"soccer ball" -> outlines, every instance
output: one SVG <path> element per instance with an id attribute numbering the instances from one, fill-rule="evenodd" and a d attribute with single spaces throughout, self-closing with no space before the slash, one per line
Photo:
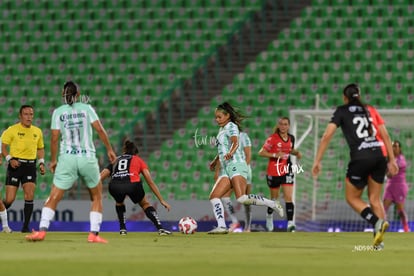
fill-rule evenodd
<path id="1" fill-rule="evenodd" d="M 197 222 L 191 217 L 184 217 L 180 219 L 179 224 L 178 222 L 179 231 L 184 234 L 193 234 L 196 232 L 197 228 Z"/>

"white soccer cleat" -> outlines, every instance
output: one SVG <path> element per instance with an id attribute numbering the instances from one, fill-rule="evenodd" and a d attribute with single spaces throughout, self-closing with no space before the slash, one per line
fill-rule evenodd
<path id="1" fill-rule="evenodd" d="M 293 221 L 288 221 L 287 226 L 287 232 L 294 232 L 296 231 L 296 227 Z"/>
<path id="2" fill-rule="evenodd" d="M 228 232 L 229 232 L 227 228 L 221 227 L 217 227 L 213 229 L 208 232 L 208 234 L 228 234 Z"/>
<path id="3" fill-rule="evenodd" d="M 2 232 L 5 233 L 12 233 L 13 232 L 10 227 L 6 226 L 4 227 L 3 228 Z"/>
<path id="4" fill-rule="evenodd" d="M 280 217 L 284 217 L 284 210 L 282 206 L 278 200 L 275 200 L 274 203 L 275 203 L 275 207 L 273 209 L 274 211 L 275 209 L 276 213 L 277 211 Z"/>

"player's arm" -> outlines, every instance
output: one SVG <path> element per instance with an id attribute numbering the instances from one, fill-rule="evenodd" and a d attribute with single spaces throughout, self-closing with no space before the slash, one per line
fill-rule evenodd
<path id="1" fill-rule="evenodd" d="M 109 169 L 105 168 L 100 172 L 100 177 L 101 181 L 102 181 L 109 177 L 110 176 L 110 172 Z"/>
<path id="2" fill-rule="evenodd" d="M 259 156 L 267 158 L 282 158 L 285 154 L 282 152 L 275 153 L 271 153 L 263 147 L 259 150 L 259 153 L 258 151 Z"/>
<path id="3" fill-rule="evenodd" d="M 49 167 L 49 168 L 53 174 L 57 165 L 58 144 L 59 141 L 60 131 L 59 129 L 58 129 L 52 129 L 51 132 L 51 141 L 50 145 L 51 155 L 51 159 Z"/>
<path id="4" fill-rule="evenodd" d="M 315 157 L 312 169 L 313 176 L 317 176 L 319 173 L 321 168 L 320 167 L 320 163 L 327 148 L 338 126 L 334 123 L 329 123 L 326 128 L 324 133 L 321 139 L 319 146 L 317 150 L 316 157 Z"/>
<path id="5" fill-rule="evenodd" d="M 39 169 L 41 174 L 44 175 L 45 173 L 45 159 L 44 161 L 45 152 L 44 148 L 40 148 L 42 149 L 37 149 L 37 154 Z"/>
<path id="6" fill-rule="evenodd" d="M 100 139 L 103 143 L 106 148 L 108 157 L 111 163 L 114 163 L 116 159 L 116 155 L 112 148 L 107 134 L 100 121 L 99 120 L 95 120 L 92 124 L 92 125 L 97 132 Z"/>
<path id="7" fill-rule="evenodd" d="M 7 162 L 8 161 L 9 161 L 7 156 L 9 155 L 8 148 L 7 149 L 8 145 L 4 143 L 1 144 L 1 149 L 3 157 L 5 157 Z M 10 158 L 11 160 L 11 155 Z"/>
<path id="8" fill-rule="evenodd" d="M 150 173 L 148 169 L 143 169 L 142 172 L 147 184 L 163 206 L 169 211 L 171 208 L 171 207 L 163 198 L 157 186 L 153 180 Z"/>
<path id="9" fill-rule="evenodd" d="M 251 146 L 247 146 L 243 148 L 245 155 L 247 165 L 250 165 L 251 159 Z"/>
<path id="10" fill-rule="evenodd" d="M 224 160 L 230 160 L 233 156 L 237 149 L 239 145 L 239 141 L 238 136 L 231 136 L 230 138 L 231 144 L 229 152 L 225 154 L 224 158 L 226 159 Z"/>
<path id="11" fill-rule="evenodd" d="M 301 159 L 302 155 L 301 155 L 300 151 L 299 151 L 296 149 L 292 149 L 290 153 L 290 154 L 294 155 L 299 159 Z"/>
<path id="12" fill-rule="evenodd" d="M 215 170 L 219 160 L 219 156 L 217 154 L 214 159 L 210 162 L 209 167 L 211 171 L 214 171 Z"/>
<path id="13" fill-rule="evenodd" d="M 386 128 L 384 124 L 377 126 L 379 134 L 383 141 L 387 152 L 388 162 L 388 171 L 391 176 L 393 176 L 397 174 L 399 169 L 393 152 L 391 139 Z"/>

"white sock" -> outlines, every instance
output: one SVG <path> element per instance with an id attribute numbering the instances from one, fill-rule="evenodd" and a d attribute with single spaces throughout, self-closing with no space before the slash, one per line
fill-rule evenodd
<path id="1" fill-rule="evenodd" d="M 102 213 L 94 211 L 91 211 L 90 214 L 90 231 L 93 232 L 98 232 L 100 231 L 100 227 L 102 222 Z"/>
<path id="2" fill-rule="evenodd" d="M 0 217 L 2 224 L 2 226 L 3 228 L 8 227 L 8 223 L 7 210 L 5 209 L 4 211 L 0 211 Z"/>
<path id="3" fill-rule="evenodd" d="M 49 228 L 50 224 L 50 222 L 53 218 L 55 214 L 55 211 L 52 209 L 48 207 L 43 207 L 42 209 L 41 218 L 39 226 L 39 230 L 45 231 Z"/>
<path id="4" fill-rule="evenodd" d="M 224 214 L 223 205 L 220 199 L 218 198 L 214 198 L 210 200 L 211 203 L 213 208 L 213 212 L 215 216 L 218 226 L 219 227 L 227 228 L 226 225 L 224 217 Z"/>
<path id="5" fill-rule="evenodd" d="M 243 195 L 238 198 L 237 197 L 237 201 L 243 204 L 247 205 L 251 205 L 266 206 L 270 208 L 274 208 L 275 206 L 275 202 L 273 201 L 258 195 L 252 194 L 248 194 L 250 195 Z"/>
<path id="6" fill-rule="evenodd" d="M 234 208 L 231 200 L 230 197 L 225 197 L 221 198 L 222 201 L 225 209 L 229 215 L 230 219 L 231 219 L 232 223 L 238 223 L 238 220 L 235 214 Z"/>

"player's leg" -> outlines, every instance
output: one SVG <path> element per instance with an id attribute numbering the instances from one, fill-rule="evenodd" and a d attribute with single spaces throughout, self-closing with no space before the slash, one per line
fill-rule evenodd
<path id="1" fill-rule="evenodd" d="M 383 203 L 385 214 L 387 214 L 389 207 L 392 205 L 393 201 L 389 199 L 385 198 L 384 197 Z"/>
<path id="2" fill-rule="evenodd" d="M 281 183 L 284 182 L 284 177 L 279 177 L 271 176 L 267 175 L 266 180 L 267 178 L 267 184 L 269 188 L 270 198 L 272 200 L 280 204 L 278 200 L 279 196 L 280 188 Z M 266 227 L 267 231 L 272 232 L 274 229 L 273 212 L 275 211 L 271 208 L 267 208 L 266 217 Z"/>
<path id="3" fill-rule="evenodd" d="M 125 215 L 126 209 L 124 202 L 126 196 L 126 192 L 124 189 L 124 185 L 120 183 L 115 184 L 111 182 L 109 184 L 108 190 L 110 194 L 115 201 L 115 209 L 117 216 L 119 224 L 120 231 L 120 235 L 125 235 L 127 234 L 126 221 Z M 129 182 L 127 185 L 131 185 Z"/>
<path id="4" fill-rule="evenodd" d="M 230 218 L 232 223 L 230 224 L 229 231 L 232 232 L 237 228 L 241 227 L 240 226 L 240 224 L 235 214 L 235 212 L 233 204 L 230 197 L 232 193 L 232 190 L 229 190 L 221 199 L 221 200 L 226 211 Z"/>
<path id="5" fill-rule="evenodd" d="M 35 188 L 36 186 L 34 182 L 27 182 L 22 185 L 22 186 L 24 193 L 24 220 L 23 225 L 21 231 L 22 233 L 26 233 L 30 232 L 29 225 L 33 211 L 34 205 L 34 200 Z"/>
<path id="6" fill-rule="evenodd" d="M 8 220 L 7 211 L 4 205 L 2 200 L 0 199 L 0 218 L 2 225 L 2 232 L 7 233 L 11 233 L 12 231 L 9 226 L 8 224 Z M 0 198 L 1 198 L 1 194 L 0 193 Z"/>
<path id="7" fill-rule="evenodd" d="M 224 208 L 222 202 L 220 198 L 229 191 L 231 190 L 231 185 L 229 177 L 225 176 L 220 176 L 217 180 L 214 185 L 210 194 L 209 199 L 213 209 L 213 212 L 217 222 L 217 227 L 210 231 L 209 230 L 209 234 L 224 234 L 228 233 L 227 227 L 225 222 L 224 213 Z"/>
<path id="8" fill-rule="evenodd" d="M 383 240 L 383 236 L 385 232 L 389 227 L 389 223 L 385 219 L 385 211 L 381 200 L 382 184 L 377 182 L 374 179 L 370 178 L 368 180 L 368 196 L 370 205 L 373 211 L 377 218 L 377 220 L 374 225 L 374 246 L 379 246 Z"/>
<path id="9" fill-rule="evenodd" d="M 8 209 L 12 204 L 15 200 L 19 185 L 19 183 L 11 183 L 7 182 L 6 187 L 5 197 L 3 202 L 5 206 L 6 209 Z"/>
<path id="10" fill-rule="evenodd" d="M 127 234 L 126 223 L 126 219 L 125 215 L 126 209 L 124 202 L 116 202 L 115 205 L 115 209 L 116 211 L 119 224 L 120 233 L 121 235 L 125 235 Z"/>
<path id="11" fill-rule="evenodd" d="M 79 158 L 73 161 L 77 163 L 76 164 L 77 170 L 80 176 L 84 179 L 89 191 L 91 202 L 91 207 L 89 215 L 90 219 L 90 232 L 88 238 L 88 242 L 97 243 L 107 243 L 107 241 L 99 236 L 100 229 L 102 222 L 102 183 L 100 179 L 100 174 L 98 162 L 95 157 L 91 158 Z"/>
<path id="12" fill-rule="evenodd" d="M 284 200 L 285 202 L 287 221 L 287 231 L 289 232 L 293 232 L 295 231 L 295 227 L 293 219 L 294 217 L 294 212 L 293 193 L 293 188 L 294 188 L 292 184 L 285 184 L 281 187 L 283 187 Z"/>
<path id="13" fill-rule="evenodd" d="M 388 221 L 385 220 L 385 216 L 386 216 L 381 196 L 383 189 L 383 184 L 385 179 L 385 175 L 387 170 L 387 160 L 384 158 L 378 159 L 370 160 L 374 164 L 372 169 L 369 175 L 367 183 L 367 187 L 369 203 L 373 211 L 378 218 L 378 220 L 375 224 L 374 231 L 374 246 L 382 246 L 383 248 L 383 243 L 382 243 L 385 232 L 388 229 L 389 225 Z"/>
<path id="14" fill-rule="evenodd" d="M 251 231 L 252 213 L 252 209 L 251 205 L 244 205 L 245 215 L 246 220 L 245 223 L 244 232 L 249 232 Z M 252 192 L 252 184 L 249 184 L 249 178 L 246 187 L 246 194 L 251 194 Z"/>
<path id="15" fill-rule="evenodd" d="M 278 202 L 273 201 L 261 196 L 255 194 L 251 194 L 247 195 L 246 193 L 248 170 L 248 165 L 244 162 L 240 162 L 230 165 L 226 170 L 227 174 L 230 178 L 231 182 L 235 195 L 237 201 L 242 204 L 247 205 L 251 205 L 266 206 L 278 211 L 281 217 L 283 215 L 283 209 Z"/>
<path id="16" fill-rule="evenodd" d="M 139 200 L 139 204 L 144 211 L 146 215 L 154 225 L 157 228 L 159 235 L 171 235 L 172 233 L 171 231 L 167 230 L 163 227 L 162 223 L 156 210 L 149 202 L 144 193 L 144 198 L 143 196 L 140 202 Z"/>
<path id="17" fill-rule="evenodd" d="M 410 229 L 408 223 L 408 218 L 405 210 L 404 203 L 405 202 L 398 202 L 400 203 L 396 203 L 397 212 L 400 218 L 401 222 L 402 223 L 404 232 L 410 232 Z"/>
<path id="18" fill-rule="evenodd" d="M 99 179 L 98 185 L 92 188 L 89 187 L 89 191 L 91 202 L 92 200 L 90 214 L 90 232 L 88 238 L 88 242 L 95 243 L 107 243 L 107 241 L 99 236 L 100 228 L 102 221 L 102 183 Z"/>
<path id="19" fill-rule="evenodd" d="M 408 192 L 408 186 L 406 185 L 401 185 L 395 188 L 395 205 L 402 224 L 403 226 L 404 232 L 410 232 L 410 229 L 408 223 L 408 219 L 407 214 L 405 210 L 405 202 Z"/>
<path id="20" fill-rule="evenodd" d="M 63 197 L 65 190 L 59 188 L 52 184 L 51 192 L 42 209 L 40 222 L 39 227 L 39 231 L 34 231 L 30 234 L 25 237 L 27 241 L 40 241 L 44 240 L 47 231 L 50 225 L 50 221 L 54 218 L 56 208 L 58 204 Z"/>

